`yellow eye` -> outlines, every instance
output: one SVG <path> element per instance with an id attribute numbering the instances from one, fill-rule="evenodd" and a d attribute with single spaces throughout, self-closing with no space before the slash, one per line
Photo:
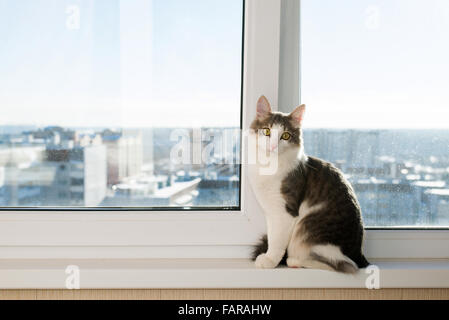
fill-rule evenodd
<path id="1" fill-rule="evenodd" d="M 270 136 L 271 132 L 272 131 L 268 128 L 263 128 L 265 129 L 262 129 L 263 134 L 266 136 Z"/>
<path id="2" fill-rule="evenodd" d="M 291 136 L 291 134 L 287 132 L 285 132 L 281 135 L 281 139 L 284 140 L 289 140 Z"/>

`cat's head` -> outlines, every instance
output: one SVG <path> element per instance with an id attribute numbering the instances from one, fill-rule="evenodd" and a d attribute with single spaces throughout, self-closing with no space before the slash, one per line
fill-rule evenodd
<path id="1" fill-rule="evenodd" d="M 281 155 L 287 153 L 291 153 L 298 152 L 302 146 L 301 128 L 305 110 L 305 105 L 300 105 L 289 114 L 285 114 L 280 112 L 273 112 L 269 102 L 265 96 L 261 96 L 257 103 L 257 113 L 255 118 L 250 127 L 253 133 L 257 135 L 257 147 L 267 154 L 276 154 Z"/>

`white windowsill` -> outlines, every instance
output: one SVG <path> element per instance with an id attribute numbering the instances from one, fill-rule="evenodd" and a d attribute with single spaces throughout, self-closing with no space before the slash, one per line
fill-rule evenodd
<path id="1" fill-rule="evenodd" d="M 263 270 L 255 269 L 251 261 L 244 259 L 176 259 L 100 260 L 90 259 L 86 260 L 0 260 L 0 289 L 64 289 L 67 275 L 64 271 L 68 265 L 77 265 L 80 269 L 80 279 L 81 289 L 134 288 L 365 288 L 365 282 L 369 275 L 363 269 L 357 275 L 344 275 L 333 272 L 317 270 L 279 268 L 272 270 Z M 373 261 L 380 269 L 380 288 L 449 288 L 449 260 L 434 260 L 429 261 Z"/>

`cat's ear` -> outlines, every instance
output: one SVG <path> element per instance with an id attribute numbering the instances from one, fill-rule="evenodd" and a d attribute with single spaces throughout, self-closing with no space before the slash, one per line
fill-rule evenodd
<path id="1" fill-rule="evenodd" d="M 257 105 L 257 118 L 259 119 L 263 119 L 267 117 L 271 112 L 271 107 L 269 102 L 266 97 L 262 95 L 258 100 Z"/>
<path id="2" fill-rule="evenodd" d="M 291 120 L 292 118 L 292 123 L 298 128 L 302 126 L 302 122 L 304 117 L 305 111 L 305 104 L 303 104 L 294 109 L 290 114 Z"/>

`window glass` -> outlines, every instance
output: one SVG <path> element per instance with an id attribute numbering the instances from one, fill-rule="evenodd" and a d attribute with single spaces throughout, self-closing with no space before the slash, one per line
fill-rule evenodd
<path id="1" fill-rule="evenodd" d="M 365 225 L 374 227 L 421 226 L 449 227 L 449 47 L 449 1 L 441 0 L 369 0 L 324 0 L 320 1 L 302 0 L 301 16 L 302 46 L 302 101 L 308 106 L 304 132 L 306 152 L 333 162 L 342 169 L 354 187 L 362 208 Z"/>
<path id="2" fill-rule="evenodd" d="M 238 159 L 240 148 L 243 0 L 31 0 L 0 0 L 0 207 L 38 207 L 79 208 L 124 207 L 151 209 L 160 207 L 229 209 L 239 207 L 240 168 Z"/>

